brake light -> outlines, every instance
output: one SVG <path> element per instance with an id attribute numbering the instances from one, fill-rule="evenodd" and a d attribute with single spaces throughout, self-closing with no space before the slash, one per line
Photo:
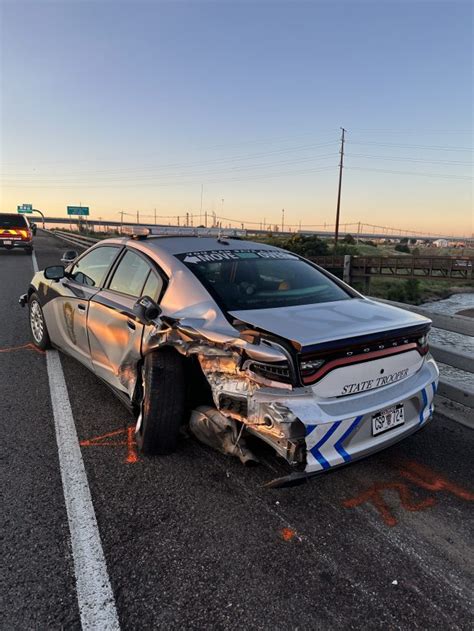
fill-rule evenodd
<path id="1" fill-rule="evenodd" d="M 317 359 L 315 360 L 311 360 L 307 361 L 303 360 L 300 363 L 300 372 L 303 379 L 307 379 L 316 374 L 316 373 L 325 362 L 324 358 L 319 360 Z"/>
<path id="2" fill-rule="evenodd" d="M 419 338 L 418 338 L 417 342 L 418 346 L 418 349 L 421 355 L 425 355 L 428 353 L 429 349 L 429 342 L 428 340 L 429 336 L 429 332 L 427 332 L 427 333 Z"/>
<path id="3" fill-rule="evenodd" d="M 20 229 L 16 232 L 21 236 L 22 240 L 31 240 L 32 238 L 32 234 L 31 230 L 27 229 Z"/>

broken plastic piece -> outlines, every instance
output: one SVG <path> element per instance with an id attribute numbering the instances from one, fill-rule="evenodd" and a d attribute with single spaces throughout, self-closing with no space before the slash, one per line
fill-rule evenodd
<path id="1" fill-rule="evenodd" d="M 232 419 L 224 416 L 216 409 L 208 406 L 200 406 L 192 412 L 189 424 L 191 432 L 203 443 L 226 454 L 237 456 L 244 465 L 250 461 L 258 462 L 258 460 L 245 444 L 245 439 L 239 436 L 239 429 L 236 422 Z"/>

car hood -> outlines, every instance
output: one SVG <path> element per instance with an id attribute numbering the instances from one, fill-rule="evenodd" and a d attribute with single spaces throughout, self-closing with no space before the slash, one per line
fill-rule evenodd
<path id="1" fill-rule="evenodd" d="M 318 304 L 301 305 L 280 308 L 230 311 L 231 316 L 250 325 L 296 343 L 303 348 L 315 344 L 341 339 L 358 337 L 375 333 L 430 323 L 429 319 L 405 310 L 363 298 L 350 299 Z"/>

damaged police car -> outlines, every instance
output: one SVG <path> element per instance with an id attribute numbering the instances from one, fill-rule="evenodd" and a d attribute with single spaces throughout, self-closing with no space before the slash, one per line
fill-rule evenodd
<path id="1" fill-rule="evenodd" d="M 43 350 L 50 344 L 79 360 L 105 382 L 137 414 L 136 440 L 143 453 L 167 454 L 176 448 L 181 426 L 188 421 L 192 432 L 205 442 L 246 460 L 252 457 L 244 438 L 251 434 L 267 442 L 290 466 L 289 480 L 321 472 L 366 456 L 401 440 L 426 424 L 431 419 L 439 372 L 428 350 L 429 319 L 366 298 L 318 266 L 280 248 L 194 230 L 189 234 L 155 234 L 143 228 L 130 237 L 107 239 L 93 246 L 67 266 L 52 266 L 36 274 L 20 303 L 28 304 L 31 333 L 34 343 Z"/>

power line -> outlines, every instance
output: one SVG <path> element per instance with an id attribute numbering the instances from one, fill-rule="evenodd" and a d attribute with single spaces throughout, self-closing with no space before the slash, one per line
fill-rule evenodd
<path id="1" fill-rule="evenodd" d="M 197 165 L 218 163 L 243 160 L 256 157 L 263 157 L 270 155 L 285 153 L 290 153 L 294 151 L 299 151 L 308 150 L 319 147 L 334 145 L 335 140 L 326 142 L 318 143 L 313 142 L 286 148 L 263 152 L 239 154 L 235 156 L 231 156 L 226 158 L 219 157 L 208 160 L 203 160 L 188 162 L 166 163 L 152 166 L 129 169 L 131 168 L 120 169 L 92 170 L 82 171 L 81 174 L 87 175 L 91 173 L 119 173 L 136 170 L 140 171 L 148 169 L 172 168 L 176 168 Z"/>
<path id="2" fill-rule="evenodd" d="M 392 161 L 396 161 L 413 162 L 434 164 L 451 165 L 471 165 L 473 161 L 457 161 L 435 160 L 428 160 L 409 157 L 401 156 L 385 156 L 350 153 L 346 152 L 345 156 L 354 157 L 358 157 L 374 159 L 379 159 Z"/>
<path id="3" fill-rule="evenodd" d="M 472 148 L 460 147 L 434 146 L 420 145 L 412 144 L 390 143 L 381 143 L 369 141 L 364 142 L 360 141 L 350 140 L 350 144 L 368 145 L 375 146 L 407 148 L 421 149 L 428 150 L 444 151 L 467 152 L 472 152 Z"/>
<path id="4" fill-rule="evenodd" d="M 456 179 L 460 180 L 469 181 L 473 179 L 471 176 L 461 176 L 433 173 L 412 172 L 408 171 L 401 171 L 389 170 L 374 168 L 369 168 L 353 166 L 347 167 L 348 169 L 353 170 L 376 172 L 391 174 L 407 175 L 414 176 L 419 176 L 439 178 L 446 179 Z"/>
<path id="5" fill-rule="evenodd" d="M 94 183 L 102 181 L 106 182 L 123 181 L 125 178 L 137 181 L 144 179 L 170 178 L 195 177 L 199 176 L 204 178 L 216 174 L 249 170 L 254 170 L 258 168 L 265 168 L 297 164 L 316 161 L 330 157 L 337 156 L 336 152 L 323 154 L 292 160 L 258 163 L 244 165 L 230 166 L 227 168 L 209 171 L 209 169 L 202 171 L 190 171 L 186 173 L 182 173 L 166 174 L 160 175 L 156 173 L 145 175 L 132 176 L 128 177 L 124 175 L 119 178 L 115 176 L 107 177 L 101 177 L 95 180 L 88 179 L 86 180 L 81 179 L 77 180 L 64 178 L 57 178 L 53 176 L 43 176 L 39 182 L 70 182 L 74 184 L 85 181 Z M 19 179 L 12 178 L 7 176 L 3 181 L 13 181 L 18 183 L 25 182 L 35 182 L 29 178 Z"/>
<path id="6" fill-rule="evenodd" d="M 208 178 L 205 183 L 236 182 L 244 182 L 252 180 L 263 180 L 272 179 L 276 177 L 287 177 L 305 175 L 334 169 L 334 165 L 329 165 L 320 168 L 294 171 L 285 171 L 264 175 L 247 176 L 234 178 L 230 177 L 226 178 Z M 90 187 L 90 182 L 80 182 L 82 183 L 60 184 L 42 184 L 30 183 L 20 184 L 24 188 L 44 188 L 62 190 L 70 190 L 75 188 Z M 171 186 L 177 188 L 184 186 L 199 185 L 202 178 L 195 180 L 181 180 L 177 182 L 161 182 L 155 181 L 139 183 L 143 187 L 154 187 L 158 188 Z M 138 184 L 126 184 L 121 181 L 115 183 L 99 184 L 94 184 L 94 188 L 136 188 Z M 3 184 L 3 188 L 18 188 L 18 184 Z"/>

